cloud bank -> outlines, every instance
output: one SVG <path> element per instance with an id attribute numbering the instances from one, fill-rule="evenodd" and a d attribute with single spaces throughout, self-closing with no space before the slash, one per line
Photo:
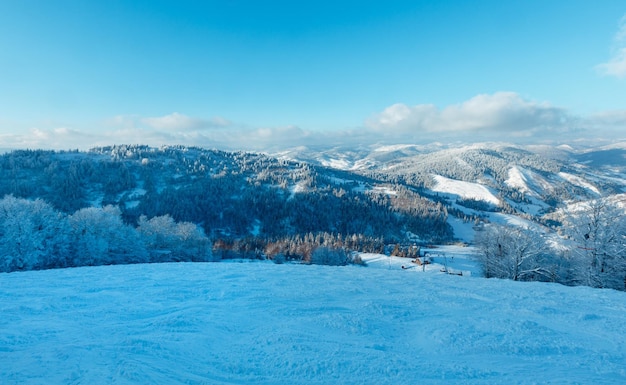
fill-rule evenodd
<path id="1" fill-rule="evenodd" d="M 571 124 L 572 119 L 564 109 L 554 107 L 548 104 L 525 100 L 515 93 L 511 92 L 499 92 L 491 95 L 485 94 L 478 95 L 462 103 L 453 105 L 440 109 L 433 105 L 429 104 L 410 106 L 403 104 L 395 104 L 387 108 L 382 112 L 367 120 L 366 126 L 376 131 L 428 135 L 441 134 L 446 136 L 455 135 L 478 134 L 505 134 L 517 137 L 528 137 L 532 135 L 558 131 Z"/>
<path id="2" fill-rule="evenodd" d="M 608 76 L 613 76 L 622 79 L 626 77 L 626 15 L 624 15 L 620 21 L 618 31 L 614 37 L 614 40 L 611 58 L 605 63 L 597 65 L 596 68 L 601 74 Z"/>
<path id="3" fill-rule="evenodd" d="M 10 132 L 2 134 L 4 127 L 0 123 L 0 149 L 14 148 L 81 149 L 118 144 L 146 144 L 151 146 L 182 145 L 229 150 L 272 151 L 299 146 L 354 146 L 376 144 L 425 144 L 434 142 L 447 143 L 490 141 L 505 141 L 517 143 L 571 143 L 582 140 L 606 141 L 626 139 L 626 110 L 605 111 L 589 116 L 577 116 L 566 110 L 546 102 L 528 100 L 513 92 L 499 92 L 492 94 L 481 94 L 459 103 L 440 108 L 432 104 L 408 105 L 400 103 L 394 104 L 366 119 L 362 125 L 349 129 L 333 131 L 314 131 L 294 125 L 278 127 L 256 127 L 234 122 L 221 117 L 206 118 L 190 116 L 176 112 L 158 117 L 147 117 L 122 115 L 105 119 L 100 126 L 91 129 L 71 127 L 32 128 L 21 133 Z"/>

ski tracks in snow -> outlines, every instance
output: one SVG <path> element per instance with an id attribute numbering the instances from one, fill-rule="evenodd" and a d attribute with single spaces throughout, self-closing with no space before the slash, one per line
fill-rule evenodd
<path id="1" fill-rule="evenodd" d="M 197 263 L 115 266 L 0 274 L 0 383 L 5 384 L 247 384 L 326 384 L 331 383 L 354 384 L 475 383 L 626 383 L 626 293 L 582 287 L 571 288 L 553 284 L 517 282 L 450 276 L 433 272 L 420 275 L 380 261 L 369 267 L 336 267 L 262 263 Z"/>

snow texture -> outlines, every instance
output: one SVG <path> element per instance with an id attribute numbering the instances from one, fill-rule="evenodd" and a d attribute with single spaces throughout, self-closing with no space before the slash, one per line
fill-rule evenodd
<path id="1" fill-rule="evenodd" d="M 328 167 L 337 169 L 342 170 L 349 170 L 352 166 L 347 160 L 343 159 L 335 159 L 332 158 L 328 159 L 320 160 L 321 165 Z"/>
<path id="2" fill-rule="evenodd" d="M 394 190 L 387 186 L 376 186 L 371 190 L 375 193 L 378 193 L 386 195 L 393 195 L 393 196 L 397 195 L 397 191 Z"/>
<path id="3" fill-rule="evenodd" d="M 468 182 L 452 179 L 439 175 L 435 175 L 434 177 L 436 184 L 432 190 L 432 191 L 442 193 L 456 195 L 464 199 L 471 199 L 483 201 L 495 205 L 499 205 L 500 201 L 489 188 L 477 183 Z"/>
<path id="4" fill-rule="evenodd" d="M 578 176 L 563 172 L 559 172 L 558 175 L 569 182 L 574 185 L 579 186 L 591 191 L 596 194 L 600 196 L 600 192 L 597 187 L 586 181 L 582 178 Z"/>
<path id="5" fill-rule="evenodd" d="M 527 193 L 531 192 L 530 188 L 528 187 L 528 183 L 526 173 L 522 171 L 519 167 L 513 167 L 508 171 L 509 178 L 505 182 L 505 184 L 513 188 L 517 188 L 521 192 Z"/>
<path id="6" fill-rule="evenodd" d="M 370 267 L 337 267 L 263 263 L 192 263 L 108 266 L 0 274 L 0 384 L 437 384 L 442 383 L 467 384 L 626 384 L 626 292 L 540 283 L 527 283 L 445 275 L 435 270 L 401 269 L 397 258 L 369 255 Z"/>
<path id="7" fill-rule="evenodd" d="M 476 232 L 471 222 L 466 222 L 456 217 L 452 216 L 448 216 L 447 223 L 452 227 L 454 234 L 455 238 L 461 241 L 470 243 L 473 242 L 474 238 Z"/>

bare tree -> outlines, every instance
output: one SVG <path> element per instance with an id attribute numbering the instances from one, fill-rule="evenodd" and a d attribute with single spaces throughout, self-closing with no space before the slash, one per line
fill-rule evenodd
<path id="1" fill-rule="evenodd" d="M 546 243 L 539 232 L 533 229 L 492 224 L 486 227 L 476 235 L 476 242 L 479 248 L 480 252 L 477 258 L 483 267 L 485 276 L 489 278 L 503 278 L 515 280 L 555 280 L 548 262 L 547 254 L 548 248 Z"/>
<path id="2" fill-rule="evenodd" d="M 626 213 L 623 207 L 614 201 L 603 199 L 598 199 L 579 206 L 577 210 L 570 212 L 566 219 L 565 233 L 572 242 L 571 249 L 571 256 L 574 269 L 573 273 L 574 283 L 595 287 L 613 288 L 622 290 L 626 290 Z"/>

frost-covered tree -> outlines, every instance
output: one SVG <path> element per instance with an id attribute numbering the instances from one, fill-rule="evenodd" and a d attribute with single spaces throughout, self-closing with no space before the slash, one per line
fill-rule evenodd
<path id="1" fill-rule="evenodd" d="M 341 248 L 319 247 L 312 252 L 310 260 L 310 263 L 319 265 L 342 266 L 347 265 L 351 262 L 351 258 L 345 250 Z"/>
<path id="2" fill-rule="evenodd" d="M 146 262 L 148 255 L 145 247 L 137 231 L 132 227 L 127 225 L 122 221 L 120 208 L 113 206 L 106 206 L 102 208 L 91 207 L 78 210 L 68 218 L 72 234 L 72 264 L 77 266 L 86 265 L 102 265 Z"/>
<path id="3" fill-rule="evenodd" d="M 572 242 L 571 253 L 574 283 L 595 287 L 611 288 L 625 290 L 626 286 L 626 213 L 622 205 L 605 199 L 598 199 L 581 205 L 570 212 L 565 221 L 565 233 Z"/>
<path id="4" fill-rule="evenodd" d="M 67 254 L 68 232 L 66 218 L 55 210 L 48 204 L 42 200 L 29 200 L 7 196 L 0 200 L 0 271 L 8 272 L 18 270 L 28 270 L 55 267 L 63 267 L 67 264 L 65 258 Z"/>
<path id="5" fill-rule="evenodd" d="M 477 257 L 483 268 L 485 276 L 489 278 L 503 278 L 515 280 L 555 280 L 552 267 L 549 262 L 547 253 L 548 249 L 546 243 L 539 232 L 527 228 L 490 224 L 483 230 L 477 233 L 475 241 L 480 251 Z"/>
<path id="6" fill-rule="evenodd" d="M 200 227 L 190 222 L 183 222 L 177 223 L 168 215 L 152 217 L 149 221 L 145 216 L 140 216 L 138 230 L 150 253 L 152 262 L 183 261 L 208 261 L 212 260 L 211 243 Z"/>

